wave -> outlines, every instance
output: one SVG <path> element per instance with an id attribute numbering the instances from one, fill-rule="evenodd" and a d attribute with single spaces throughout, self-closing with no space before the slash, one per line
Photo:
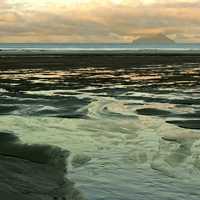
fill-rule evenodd
<path id="1" fill-rule="evenodd" d="M 0 88 L 0 93 L 7 93 L 8 91 L 6 89 Z"/>
<path id="2" fill-rule="evenodd" d="M 19 199 L 23 200 L 44 199 L 50 200 L 55 199 L 83 199 L 78 191 L 74 188 L 74 184 L 72 182 L 65 178 L 66 172 L 66 160 L 69 155 L 69 151 L 63 150 L 58 147 L 54 146 L 46 145 L 34 145 L 22 144 L 16 136 L 11 133 L 0 133 L 0 186 L 1 184 L 0 192 L 1 198 L 5 199 L 14 200 Z"/>
<path id="3" fill-rule="evenodd" d="M 106 99 L 100 99 L 99 97 L 99 100 L 95 100 L 87 106 L 82 109 L 81 111 L 87 110 L 89 118 L 96 118 L 105 119 L 103 118 L 110 119 L 121 119 L 125 120 L 137 118 L 137 116 L 130 112 L 128 110 L 124 104 L 122 103 L 120 103 L 111 98 L 110 100 Z"/>

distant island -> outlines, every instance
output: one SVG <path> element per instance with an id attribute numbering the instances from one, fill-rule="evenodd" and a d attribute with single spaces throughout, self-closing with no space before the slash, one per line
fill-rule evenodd
<path id="1" fill-rule="evenodd" d="M 163 34 L 151 34 L 153 35 L 142 36 L 139 38 L 133 41 L 134 44 L 173 44 L 176 42 L 174 41 Z"/>

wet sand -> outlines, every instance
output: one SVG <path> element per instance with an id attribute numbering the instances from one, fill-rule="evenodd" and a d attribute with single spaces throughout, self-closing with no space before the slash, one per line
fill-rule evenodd
<path id="1" fill-rule="evenodd" d="M 64 53 L 20 53 L 11 53 L 7 54 L 5 53 L 0 53 L 0 69 L 7 68 L 54 68 L 59 69 L 57 68 L 74 67 L 113 67 L 117 68 L 126 67 L 131 67 L 135 65 L 170 64 L 195 63 L 200 63 L 200 54 L 196 53 L 197 54 L 173 53 L 150 53 L 146 54 L 144 53 L 97 53 L 76 53 L 72 54 L 68 53 L 64 54 Z"/>

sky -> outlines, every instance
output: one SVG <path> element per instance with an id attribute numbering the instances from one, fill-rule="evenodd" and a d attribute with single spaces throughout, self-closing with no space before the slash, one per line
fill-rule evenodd
<path id="1" fill-rule="evenodd" d="M 129 42 L 141 36 L 152 34 L 162 33 L 178 42 L 200 42 L 200 0 L 0 0 L 0 42 L 101 42 Z"/>

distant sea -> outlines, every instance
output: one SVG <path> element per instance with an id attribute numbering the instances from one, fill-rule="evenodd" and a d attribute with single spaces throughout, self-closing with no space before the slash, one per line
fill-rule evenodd
<path id="1" fill-rule="evenodd" d="M 27 52 L 44 52 L 42 53 L 49 52 L 55 52 L 53 53 L 60 52 L 72 53 L 83 52 L 98 52 L 112 52 L 116 53 L 127 52 L 143 52 L 148 53 L 167 52 L 172 53 L 170 52 L 191 53 L 196 53 L 200 52 L 200 44 L 185 43 L 167 44 L 152 44 L 148 45 L 144 44 L 124 43 L 103 43 L 99 44 L 91 43 L 1 43 L 0 46 L 1 53 L 5 53 L 3 52 L 9 53 L 16 52 L 20 53 Z"/>

